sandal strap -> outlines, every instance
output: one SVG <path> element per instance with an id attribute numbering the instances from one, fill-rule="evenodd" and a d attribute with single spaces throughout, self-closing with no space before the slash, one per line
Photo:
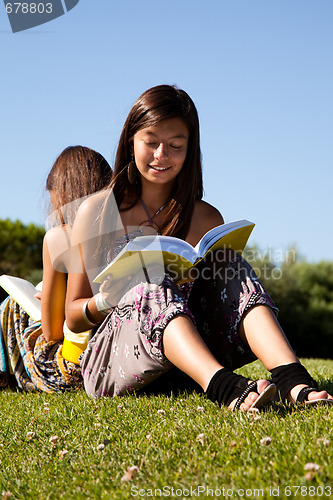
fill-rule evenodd
<path id="1" fill-rule="evenodd" d="M 241 395 L 237 400 L 234 406 L 233 411 L 238 411 L 241 405 L 245 400 L 247 396 L 248 396 L 250 392 L 255 392 L 259 394 L 257 388 L 257 383 L 258 382 L 254 381 L 250 383 Z"/>
<path id="2" fill-rule="evenodd" d="M 310 387 L 305 387 L 301 389 L 297 397 L 296 402 L 298 403 L 302 403 L 306 401 L 308 401 L 308 397 L 309 393 L 318 391 L 318 388 Z"/>
<path id="3" fill-rule="evenodd" d="M 300 384 L 304 384 L 310 387 L 318 387 L 316 382 L 312 378 L 303 365 L 299 363 L 290 363 L 292 364 L 282 365 L 277 367 L 271 370 L 272 376 L 272 382 L 276 385 L 278 390 L 280 394 L 281 399 L 284 400 L 289 393 L 292 388 Z"/>

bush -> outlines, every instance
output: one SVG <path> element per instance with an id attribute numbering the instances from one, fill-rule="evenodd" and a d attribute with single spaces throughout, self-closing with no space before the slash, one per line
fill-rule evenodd
<path id="1" fill-rule="evenodd" d="M 17 220 L 13 222 L 8 219 L 4 220 L 0 220 L 0 274 L 8 274 L 28 279 L 36 285 L 42 278 L 42 243 L 45 232 L 43 227 L 32 224 L 25 225 L 21 222 Z M 0 287 L 0 301 L 6 297 L 6 293 Z"/>
<path id="2" fill-rule="evenodd" d="M 333 262 L 308 263 L 301 258 L 293 248 L 287 252 L 287 258 L 280 264 L 272 262 L 256 247 L 250 247 L 246 252 L 245 256 L 256 270 L 259 277 L 279 309 L 279 321 L 298 356 L 307 357 L 318 357 L 331 358 L 333 353 Z"/>

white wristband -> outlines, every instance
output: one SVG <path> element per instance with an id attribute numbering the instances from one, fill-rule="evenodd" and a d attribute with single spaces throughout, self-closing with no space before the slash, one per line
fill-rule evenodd
<path id="1" fill-rule="evenodd" d="M 108 314 L 109 311 L 113 306 L 106 301 L 101 292 L 98 292 L 94 297 L 97 310 L 106 314 Z"/>
<path id="2" fill-rule="evenodd" d="M 90 320 L 87 315 L 87 309 L 88 303 L 90 299 L 91 298 L 87 299 L 83 305 L 82 312 L 82 314 L 83 318 L 87 325 L 91 326 L 89 327 L 94 327 L 98 325 L 100 323 L 95 323 L 91 321 Z"/>

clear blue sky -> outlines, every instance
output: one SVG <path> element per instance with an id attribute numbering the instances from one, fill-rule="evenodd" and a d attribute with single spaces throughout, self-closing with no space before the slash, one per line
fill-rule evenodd
<path id="1" fill-rule="evenodd" d="M 205 199 L 217 207 L 227 221 L 245 218 L 257 223 L 250 241 L 272 251 L 274 258 L 296 242 L 300 252 L 310 261 L 333 258 L 332 198 L 333 176 L 333 0 L 144 0 L 80 0 L 79 4 L 64 16 L 34 29 L 12 34 L 3 3 L 0 8 L 1 77 L 1 131 L 0 218 L 20 219 L 24 222 L 44 223 L 44 185 L 47 174 L 58 154 L 68 145 L 81 144 L 98 150 L 112 163 L 122 125 L 133 102 L 146 88 L 163 83 L 176 84 L 190 94 L 197 106 L 200 117 L 205 190 Z"/>

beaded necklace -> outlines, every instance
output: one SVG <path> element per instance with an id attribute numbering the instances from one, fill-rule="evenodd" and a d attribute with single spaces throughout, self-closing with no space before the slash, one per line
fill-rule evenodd
<path id="1" fill-rule="evenodd" d="M 148 218 L 149 225 L 152 226 L 153 226 L 154 222 L 153 220 L 163 209 L 165 205 L 164 203 L 156 212 L 155 212 L 153 216 L 151 216 L 147 208 L 147 207 L 141 197 L 140 200 L 140 201 L 145 211 Z"/>

